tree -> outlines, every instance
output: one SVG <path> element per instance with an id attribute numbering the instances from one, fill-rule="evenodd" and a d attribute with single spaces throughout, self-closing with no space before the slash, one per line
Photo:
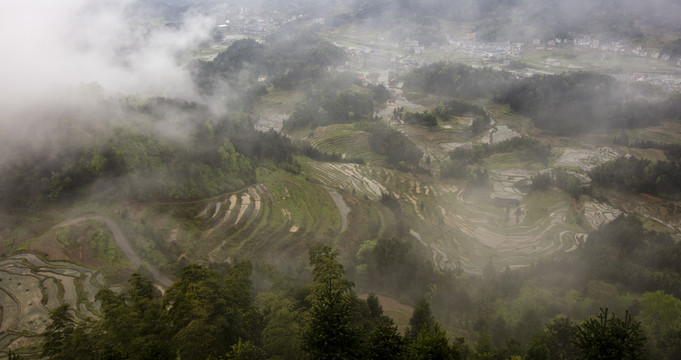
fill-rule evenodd
<path id="1" fill-rule="evenodd" d="M 560 315 L 553 318 L 545 328 L 545 337 L 550 353 L 551 359 L 563 360 L 574 359 L 577 353 L 577 349 L 572 341 L 577 330 L 577 324 L 569 319 L 569 317 Z"/>
<path id="2" fill-rule="evenodd" d="M 311 245 L 309 250 L 310 264 L 314 267 L 312 272 L 315 283 L 309 325 L 303 336 L 305 350 L 311 359 L 360 359 L 360 333 L 351 323 L 352 318 L 351 295 L 351 289 L 352 283 L 343 278 L 344 269 L 335 259 L 337 255 L 327 246 L 319 244 Z"/>
<path id="3" fill-rule="evenodd" d="M 436 323 L 434 318 L 431 312 L 429 304 L 426 300 L 422 298 L 416 305 L 413 312 L 412 316 L 409 321 L 409 327 L 407 331 L 408 336 L 412 341 L 416 339 L 420 332 L 423 330 L 429 331 Z"/>
<path id="4" fill-rule="evenodd" d="M 641 299 L 642 310 L 637 317 L 649 336 L 652 353 L 656 359 L 677 359 L 681 358 L 681 344 L 678 342 L 681 337 L 681 301 L 670 294 L 666 294 L 662 291 L 644 293 Z"/>
<path id="5" fill-rule="evenodd" d="M 175 350 L 179 350 L 182 359 L 205 359 L 210 356 L 215 357 L 226 354 L 230 349 L 242 336 L 242 317 L 247 311 L 237 304 L 250 294 L 228 294 L 226 289 L 233 285 L 238 291 L 243 291 L 243 285 L 234 285 L 229 277 L 224 278 L 218 273 L 199 265 L 188 265 L 183 271 L 179 280 L 168 289 L 163 299 L 163 308 L 167 310 L 164 316 L 171 343 Z M 240 279 L 243 275 L 233 275 Z"/>
<path id="6" fill-rule="evenodd" d="M 154 289 L 152 283 L 138 273 L 134 273 L 128 280 L 128 288 L 119 295 L 106 288 L 98 292 L 96 298 L 101 304 L 102 319 L 99 323 L 98 341 L 101 345 L 100 356 L 105 356 L 112 359 L 121 356 L 132 359 L 165 359 L 171 354 L 168 350 L 168 343 L 164 335 L 165 325 L 162 320 L 160 293 Z M 85 336 L 82 340 L 75 342 L 73 346 L 89 347 Z M 83 336 L 88 335 L 84 331 Z"/>
<path id="7" fill-rule="evenodd" d="M 367 298 L 366 301 L 367 306 L 369 310 L 370 315 L 372 319 L 376 319 L 381 318 L 383 314 L 383 310 L 381 306 L 377 296 L 373 293 L 370 293 Z"/>
<path id="8" fill-rule="evenodd" d="M 372 360 L 385 359 L 387 354 L 393 359 L 403 359 L 406 357 L 407 343 L 405 339 L 400 334 L 397 327 L 391 319 L 387 317 L 383 317 L 369 334 L 366 342 L 367 344 L 367 351 L 366 358 Z"/>
<path id="9" fill-rule="evenodd" d="M 527 350 L 525 360 L 551 360 L 550 351 L 547 344 L 546 334 L 535 334 L 530 340 Z"/>
<path id="10" fill-rule="evenodd" d="M 302 340 L 301 335 L 303 327 L 304 317 L 304 313 L 296 309 L 293 300 L 287 297 L 282 293 L 277 294 L 269 293 L 258 295 L 258 299 L 267 325 L 263 330 L 262 334 L 263 340 L 263 348 L 273 360 L 296 360 L 304 357 L 302 350 Z"/>
<path id="11" fill-rule="evenodd" d="M 412 360 L 454 360 L 460 358 L 460 353 L 456 347 L 450 348 L 448 342 L 445 331 L 436 323 L 432 326 L 427 328 L 422 328 L 419 332 L 416 338 L 411 345 L 409 359 Z"/>
<path id="12" fill-rule="evenodd" d="M 633 321 L 628 311 L 625 312 L 625 318 L 621 319 L 614 315 L 610 316 L 607 307 L 604 311 L 601 307 L 601 311 L 597 318 L 591 318 L 579 325 L 574 338 L 574 343 L 578 350 L 578 358 L 585 359 L 620 360 L 625 359 L 630 360 L 645 358 L 645 337 L 640 327 L 640 322 Z"/>
<path id="13" fill-rule="evenodd" d="M 485 329 L 479 335 L 478 339 L 474 347 L 475 352 L 474 357 L 475 360 L 493 360 L 495 357 L 495 350 L 494 345 L 491 340 L 489 335 Z"/>
<path id="14" fill-rule="evenodd" d="M 46 357 L 50 359 L 65 359 L 69 358 L 67 352 L 69 343 L 75 327 L 74 323 L 73 316 L 69 311 L 69 304 L 63 304 L 52 310 L 49 315 L 50 323 L 43 334 L 43 340 L 41 357 Z"/>
<path id="15" fill-rule="evenodd" d="M 228 360 L 259 360 L 265 358 L 265 354 L 260 348 L 248 341 L 242 342 L 240 338 L 238 342 L 239 343 L 232 345 L 229 353 L 227 353 L 226 358 Z"/>

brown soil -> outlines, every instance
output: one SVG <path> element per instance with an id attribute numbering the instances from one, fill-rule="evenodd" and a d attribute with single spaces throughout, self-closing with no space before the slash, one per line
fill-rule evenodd
<path id="1" fill-rule="evenodd" d="M 400 331 L 404 332 L 408 323 L 408 320 L 411 316 L 413 312 L 413 307 L 406 305 L 401 303 L 395 299 L 388 297 L 380 295 L 376 295 L 383 309 L 385 315 L 386 315 L 393 319 L 399 327 Z M 357 297 L 364 300 L 368 298 L 368 294 L 362 294 Z"/>
<path id="2" fill-rule="evenodd" d="M 70 259 L 62 250 L 62 245 L 57 242 L 55 237 L 51 236 L 43 240 L 31 243 L 29 247 L 30 250 L 40 253 L 41 255 L 50 260 L 65 259 Z"/>
<path id="3" fill-rule="evenodd" d="M 76 239 L 78 246 L 71 248 L 64 248 L 63 245 L 58 242 L 54 236 L 50 236 L 40 241 L 30 243 L 29 249 L 38 253 L 50 260 L 71 260 L 89 267 L 97 267 L 105 265 L 95 259 L 87 237 L 81 236 Z"/>

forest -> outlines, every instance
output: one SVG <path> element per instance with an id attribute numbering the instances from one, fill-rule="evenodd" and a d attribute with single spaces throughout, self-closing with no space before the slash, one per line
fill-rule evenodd
<path id="1" fill-rule="evenodd" d="M 100 105 L 116 113 L 118 118 L 101 127 L 83 144 L 51 154 L 51 160 L 46 162 L 41 152 L 25 153 L 21 159 L 5 165 L 0 178 L 0 200 L 5 206 L 23 208 L 29 203 L 70 198 L 91 190 L 109 197 L 130 197 L 140 200 L 182 200 L 203 198 L 241 188 L 255 180 L 254 168 L 268 162 L 295 172 L 297 166 L 291 155 L 299 151 L 288 138 L 275 132 L 257 132 L 244 114 L 236 113 L 217 119 L 207 110 L 192 104 L 164 98 L 152 98 L 140 103 L 121 105 L 104 99 Z M 169 111 L 185 115 L 184 132 L 181 136 L 158 136 L 158 128 L 166 122 Z M 68 136 L 68 129 L 83 120 L 67 118 L 61 121 L 68 126 L 51 132 L 55 138 Z M 84 114 L 68 113 L 78 118 Z"/>
<path id="2" fill-rule="evenodd" d="M 439 62 L 418 68 L 405 75 L 405 87 L 413 91 L 464 99 L 470 99 L 484 97 L 493 97 L 497 103 L 508 105 L 513 111 L 529 116 L 536 127 L 561 136 L 576 135 L 599 129 L 612 128 L 620 128 L 629 129 L 656 125 L 662 120 L 675 120 L 681 118 L 681 112 L 675 97 L 662 100 L 648 94 L 654 94 L 650 88 L 631 86 L 606 75 L 589 72 L 575 72 L 552 75 L 535 75 L 520 80 L 503 71 L 496 71 L 487 68 L 477 69 L 461 64 Z"/>
<path id="3" fill-rule="evenodd" d="M 644 99 L 642 91 L 625 85 L 606 75 L 582 72 L 557 75 L 536 75 L 516 82 L 500 93 L 496 98 L 500 103 L 507 104 L 515 111 L 524 113 L 531 117 L 535 126 L 562 135 L 575 135 L 601 128 L 631 128 L 651 126 L 666 118 L 677 118 L 679 114 L 669 112 L 667 103 L 659 103 L 654 99 Z"/>
<path id="4" fill-rule="evenodd" d="M 237 40 L 211 62 L 197 61 L 193 64 L 194 81 L 205 94 L 211 94 L 220 90 L 224 83 L 235 89 L 247 90 L 259 87 L 258 77 L 265 76 L 271 79 L 271 83 L 275 88 L 289 90 L 295 88 L 305 82 L 316 80 L 326 72 L 326 67 L 340 64 L 344 61 L 345 53 L 342 49 L 309 33 L 297 32 L 293 34 L 277 33 L 267 40 L 267 45 L 260 44 L 252 39 Z"/>
<path id="5" fill-rule="evenodd" d="M 636 321 L 631 314 L 597 307 L 607 298 L 594 298 L 587 302 L 534 307 L 529 303 L 513 328 L 501 317 L 493 317 L 493 304 L 515 296 L 523 298 L 527 288 L 518 284 L 552 281 L 568 267 L 579 265 L 587 267 L 586 278 L 565 276 L 559 286 L 568 289 L 585 285 L 589 291 L 604 291 L 593 282 L 606 280 L 632 290 L 659 286 L 657 277 L 631 279 L 628 271 L 615 275 L 628 261 L 626 257 L 639 251 L 668 258 L 670 248 L 678 257 L 681 249 L 656 235 L 644 233 L 636 219 L 622 218 L 610 226 L 595 233 L 577 256 L 555 263 L 544 263 L 522 272 L 505 272 L 498 274 L 492 269 L 479 278 L 458 275 L 415 272 L 410 263 L 399 262 L 410 251 L 399 245 L 377 246 L 370 261 L 379 278 L 390 276 L 406 285 L 410 279 L 401 277 L 390 270 L 411 272 L 432 281 L 432 277 L 455 276 L 458 289 L 444 289 L 450 296 L 452 290 L 470 294 L 465 302 L 460 294 L 453 309 L 459 322 L 473 323 L 472 328 L 479 333 L 478 340 L 470 345 L 462 336 L 450 341 L 442 323 L 429 304 L 442 301 L 439 289 L 431 299 L 422 298 L 416 304 L 407 329 L 400 331 L 391 319 L 384 315 L 378 299 L 373 293 L 360 300 L 331 247 L 319 244 L 309 244 L 310 272 L 302 279 L 289 278 L 270 267 L 256 270 L 269 287 L 257 292 L 253 281 L 254 267 L 249 261 L 243 261 L 231 266 L 186 265 L 177 281 L 162 295 L 142 276 L 133 273 L 122 293 L 102 290 L 96 295 L 102 306 L 102 319 L 75 322 L 67 304 L 57 307 L 50 314 L 50 323 L 43 334 L 43 356 L 50 359 L 172 359 L 301 359 L 494 359 L 498 358 L 553 359 L 589 358 L 608 352 L 614 358 L 638 359 L 648 354 L 671 359 L 679 355 L 680 347 L 675 343 L 681 324 L 667 324 L 665 314 L 681 311 L 681 301 L 660 290 L 643 294 L 636 307 Z M 568 315 L 557 315 L 561 309 L 565 314 L 585 312 L 592 315 L 582 322 L 572 321 Z M 646 268 L 649 262 L 642 256 L 634 259 L 625 269 Z M 608 261 L 598 254 L 616 246 L 620 255 Z M 623 234 L 632 240 L 625 245 L 616 240 Z"/>

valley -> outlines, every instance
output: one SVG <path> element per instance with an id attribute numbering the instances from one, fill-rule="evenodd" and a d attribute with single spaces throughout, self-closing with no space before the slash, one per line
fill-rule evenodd
<path id="1" fill-rule="evenodd" d="M 388 15 L 365 15 L 364 3 L 332 16 L 241 7 L 223 11 L 209 38 L 173 55 L 195 87 L 187 100 L 179 97 L 96 92 L 82 86 L 69 97 L 81 98 L 49 112 L 39 107 L 37 125 L 49 118 L 51 126 L 37 127 L 30 144 L 7 140 L 7 156 L 0 161 L 0 351 L 12 350 L 30 359 L 38 356 L 51 312 L 64 304 L 79 324 L 94 324 L 108 316 L 103 308 L 131 294 L 137 274 L 151 283 L 150 300 L 176 295 L 195 271 L 225 276 L 218 287 L 237 280 L 262 322 L 287 319 L 286 326 L 308 326 L 313 296 L 324 284 L 319 269 L 330 272 L 353 300 L 353 312 L 375 298 L 400 334 L 408 334 L 413 325 L 410 319 L 427 300 L 453 345 L 488 337 L 500 351 L 516 338 L 529 348 L 531 335 L 562 313 L 582 321 L 599 307 L 640 310 L 647 293 L 661 289 L 677 297 L 681 290 L 674 257 L 681 243 L 681 216 L 678 187 L 681 138 L 681 66 L 663 55 L 672 35 L 658 35 L 627 42 L 610 41 L 605 33 L 571 33 L 568 38 L 501 40 L 488 39 L 487 20 L 455 21 L 433 15 L 412 18 L 404 24 Z M 173 306 L 165 302 L 161 311 L 173 312 Z M 616 270 L 623 262 L 632 268 Z"/>

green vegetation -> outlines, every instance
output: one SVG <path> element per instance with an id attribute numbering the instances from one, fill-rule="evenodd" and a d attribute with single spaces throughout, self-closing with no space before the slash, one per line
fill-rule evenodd
<path id="1" fill-rule="evenodd" d="M 349 74 L 341 74 L 321 79 L 314 84 L 311 89 L 307 91 L 307 100 L 297 105 L 294 112 L 283 124 L 283 130 L 288 132 L 298 129 L 304 129 L 309 128 L 313 130 L 318 127 L 334 124 L 345 124 L 372 120 L 372 116 L 375 105 L 385 103 L 390 95 L 384 85 L 363 87 L 358 86 Z"/>
<path id="2" fill-rule="evenodd" d="M 475 69 L 472 67 L 461 64 L 454 64 L 443 62 L 438 62 L 413 70 L 405 76 L 405 87 L 413 91 L 428 93 L 452 97 L 470 99 L 489 96 L 494 94 L 511 82 L 512 77 L 510 73 L 500 72 L 488 68 L 480 69 Z"/>
<path id="3" fill-rule="evenodd" d="M 527 150 L 528 159 L 546 164 L 551 153 L 550 145 L 546 145 L 535 139 L 527 137 L 517 137 L 497 143 L 490 144 L 488 143 L 479 143 L 470 148 L 459 147 L 449 153 L 450 160 L 471 164 L 479 163 L 484 159 L 494 154 L 517 151 Z"/>
<path id="4" fill-rule="evenodd" d="M 512 110 L 521 112 L 531 117 L 535 126 L 552 131 L 559 135 L 573 135 L 604 127 L 628 128 L 643 127 L 658 124 L 661 119 L 679 118 L 679 113 L 675 111 L 670 103 L 643 98 L 640 90 L 632 87 L 628 87 L 608 76 L 585 72 L 577 72 L 558 75 L 537 75 L 515 82 L 501 92 L 496 100 L 509 105 Z"/>
<path id="5" fill-rule="evenodd" d="M 534 76 L 520 80 L 510 73 L 443 62 L 423 66 L 403 76 L 405 92 L 357 82 L 357 75 L 332 70 L 346 60 L 344 50 L 314 36 L 290 32 L 259 41 L 238 40 L 212 62 L 192 64 L 194 80 L 212 106 L 165 98 L 115 97 L 96 100 L 105 111 L 95 128 L 74 132 L 89 115 L 72 108 L 59 115 L 54 142 L 85 133 L 77 142 L 48 154 L 47 147 L 30 150 L 0 170 L 0 232 L 4 252 L 30 251 L 45 255 L 45 265 L 16 266 L 16 258 L 3 265 L 3 314 L 13 319 L 12 303 L 27 299 L 41 305 L 35 319 L 19 315 L 7 338 L 40 333 L 48 310 L 52 321 L 44 333 L 43 355 L 48 358 L 182 359 L 505 359 L 590 358 L 618 351 L 632 358 L 679 358 L 681 275 L 677 225 L 663 212 L 637 217 L 615 204 L 602 204 L 598 187 L 618 183 L 622 192 L 642 192 L 678 200 L 680 145 L 656 142 L 677 142 L 672 126 L 648 127 L 681 118 L 678 94 L 665 101 L 603 75 L 576 73 Z M 393 6 L 398 13 L 421 9 L 381 36 L 400 40 L 408 33 L 426 47 L 447 42 L 439 28 L 446 25 L 424 5 L 408 0 Z M 135 270 L 113 240 L 111 232 L 95 221 L 71 222 L 85 212 L 118 223 L 144 265 Z M 649 149 L 650 160 L 623 157 L 603 165 L 594 154 L 621 128 L 638 128 L 630 133 L 641 141 L 615 138 L 618 156 L 632 148 Z M 559 149 L 574 147 L 588 141 L 584 164 L 550 169 Z M 508 22 L 497 15 L 475 23 L 479 38 L 500 38 Z M 283 132 L 257 132 L 253 124 L 269 113 L 284 117 Z M 146 278 L 152 276 L 146 266 L 154 266 L 177 281 L 162 294 Z M 510 140 L 487 144 L 480 137 L 489 127 L 513 129 Z M 386 3 L 362 2 L 351 18 L 372 19 Z M 102 277 L 76 265 L 47 262 L 47 254 L 99 267 Z M 487 1 L 479 5 L 501 12 L 513 7 L 509 2 Z M 17 268 L 26 273 L 21 280 L 5 280 Z M 394 60 L 408 66 L 429 56 Z M 457 12 L 471 11 L 464 2 L 454 1 Z M 352 60 L 385 54 L 356 52 Z M 26 291 L 27 284 L 39 283 L 40 289 Z M 611 129 L 600 134 L 589 134 L 596 128 Z M 35 349 L 20 349 L 22 354 L 37 354 Z M 20 300 L 4 301 L 23 291 Z M 133 271 L 127 286 L 119 285 Z M 231 113 L 217 115 L 225 105 Z M 588 134 L 580 138 L 554 136 Z M 354 293 L 370 294 L 364 301 Z"/>
<path id="6" fill-rule="evenodd" d="M 614 187 L 627 192 L 644 192 L 678 201 L 681 188 L 681 171 L 679 167 L 679 162 L 681 158 L 676 158 L 671 161 L 660 161 L 654 162 L 647 160 L 632 157 L 626 158 L 622 157 L 600 165 L 594 169 L 588 174 L 598 186 Z"/>
<path id="7" fill-rule="evenodd" d="M 381 121 L 376 121 L 372 122 L 366 122 L 357 124 L 357 128 L 370 133 L 368 141 L 369 145 L 376 153 L 387 156 L 387 163 L 398 168 L 398 169 L 419 168 L 419 163 L 423 155 L 422 151 L 407 137 L 403 134 L 385 123 Z"/>
<path id="8" fill-rule="evenodd" d="M 644 322 L 634 320 L 627 311 L 623 320 L 603 308 L 598 316 L 578 323 L 563 315 L 552 317 L 542 331 L 543 312 L 550 311 L 541 301 L 552 293 L 537 293 L 537 289 L 514 289 L 519 280 L 518 275 L 507 272 L 497 275 L 491 265 L 476 283 L 492 298 L 510 296 L 517 297 L 513 306 L 524 306 L 512 331 L 504 317 L 478 318 L 473 325 L 479 334 L 472 349 L 462 337 L 451 343 L 427 300 L 421 299 L 414 308 L 405 335 L 401 335 L 391 319 L 385 316 L 377 298 L 372 294 L 365 300 L 358 299 L 335 253 L 327 246 L 313 243 L 308 250 L 312 281 L 299 282 L 271 276 L 270 289 L 256 295 L 251 280 L 252 268 L 249 262 L 236 263 L 233 267 L 219 266 L 212 269 L 196 265 L 186 266 L 179 280 L 161 296 L 139 273 L 131 276 L 126 290 L 119 294 L 104 289 L 96 296 L 102 302 L 102 316 L 100 320 L 75 323 L 65 304 L 50 312 L 50 323 L 43 334 L 43 356 L 52 359 L 70 358 L 77 359 L 106 355 L 110 358 L 149 358 L 168 359 L 176 356 L 191 359 L 226 356 L 232 358 L 254 354 L 259 358 L 296 358 L 302 355 L 317 359 L 338 358 L 376 358 L 388 352 L 395 358 L 414 359 L 432 358 L 463 359 L 466 353 L 476 358 L 493 358 L 510 354 L 532 358 L 557 358 L 566 359 L 589 358 L 611 354 L 617 358 L 639 359 L 647 355 L 646 343 L 653 339 L 663 341 L 674 334 L 675 327 L 659 328 L 665 313 L 675 325 L 679 320 L 678 299 L 660 292 L 643 295 L 641 315 Z M 453 303 L 464 311 L 471 307 L 492 310 L 490 301 L 474 305 L 465 288 L 448 293 L 461 299 Z M 529 342 L 525 351 L 519 342 L 508 337 L 512 332 Z M 543 266 L 525 273 L 544 277 L 548 268 Z M 668 349 L 656 347 L 657 355 L 670 356 Z M 489 286 L 495 282 L 506 284 L 503 288 Z M 644 335 L 644 327 L 653 331 Z M 441 301 L 437 295 L 432 302 Z"/>
<path id="9" fill-rule="evenodd" d="M 296 107 L 296 109 L 289 119 L 284 122 L 283 130 L 290 130 L 309 127 L 313 129 L 319 126 L 341 123 L 351 123 L 370 119 L 373 111 L 373 103 L 371 98 L 367 95 L 350 92 L 344 92 L 328 98 L 322 98 L 312 99 Z"/>
<path id="10" fill-rule="evenodd" d="M 344 51 L 340 48 L 309 33 L 301 33 L 295 36 L 283 33 L 274 35 L 267 42 L 271 45 L 266 46 L 258 43 L 252 39 L 245 39 L 236 41 L 211 62 L 198 62 L 194 64 L 194 80 L 205 93 L 212 93 L 218 91 L 224 81 L 232 87 L 246 89 L 247 99 L 253 99 L 268 93 L 258 81 L 258 77 L 265 76 L 270 77 L 272 85 L 278 89 L 289 90 L 317 79 L 323 75 L 326 67 L 341 63 L 345 56 Z"/>
<path id="11" fill-rule="evenodd" d="M 661 53 L 669 55 L 671 58 L 676 59 L 681 58 L 681 38 L 679 38 L 672 41 L 666 42 L 663 47 Z"/>

